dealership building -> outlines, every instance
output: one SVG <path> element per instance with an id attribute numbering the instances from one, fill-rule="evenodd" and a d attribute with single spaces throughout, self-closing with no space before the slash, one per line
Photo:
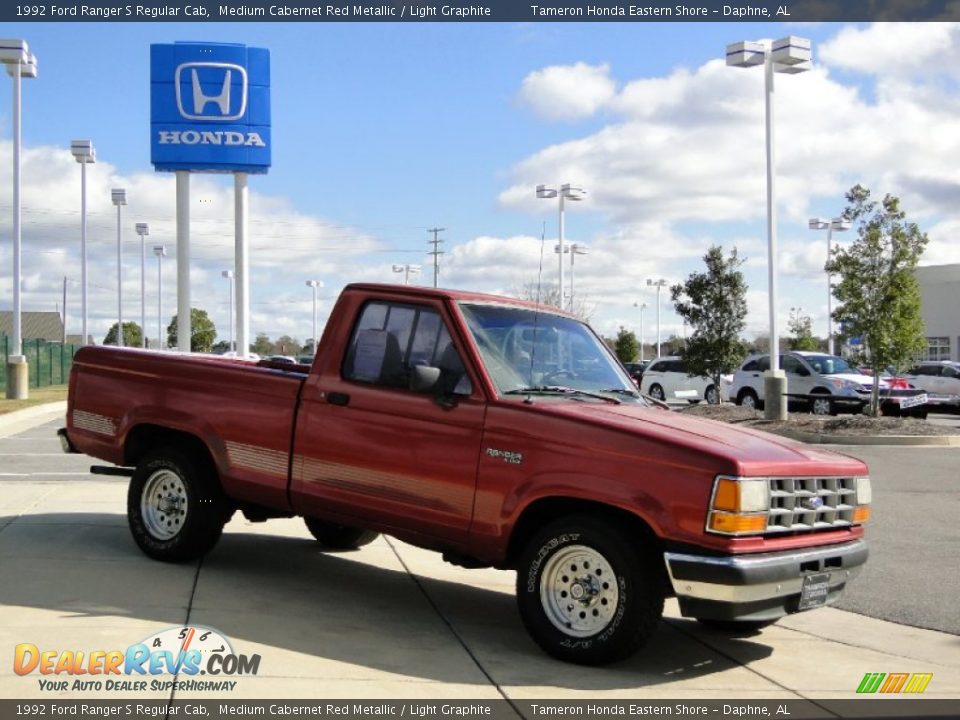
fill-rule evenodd
<path id="1" fill-rule="evenodd" d="M 960 263 L 944 265 L 918 267 L 916 272 L 922 299 L 922 313 L 927 341 L 927 346 L 922 359 L 927 360 L 947 360 L 960 361 Z"/>

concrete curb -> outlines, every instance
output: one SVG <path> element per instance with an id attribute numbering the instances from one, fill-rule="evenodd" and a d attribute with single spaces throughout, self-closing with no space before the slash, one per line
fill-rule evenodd
<path id="1" fill-rule="evenodd" d="M 960 435 L 918 436 L 891 435 L 887 436 L 883 435 L 862 436 L 814 433 L 792 430 L 780 430 L 776 431 L 764 429 L 768 432 L 809 444 L 867 445 L 915 446 L 960 447 Z"/>
<path id="2" fill-rule="evenodd" d="M 5 437 L 37 427 L 53 420 L 58 417 L 65 418 L 67 406 L 67 401 L 51 402 L 0 415 L 0 437 Z"/>

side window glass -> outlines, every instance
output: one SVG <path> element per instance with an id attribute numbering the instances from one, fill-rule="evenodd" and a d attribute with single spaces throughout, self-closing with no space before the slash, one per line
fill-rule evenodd
<path id="1" fill-rule="evenodd" d="M 946 365 L 943 369 L 943 376 L 950 378 L 956 378 L 960 377 L 960 372 L 956 369 Z"/>
<path id="2" fill-rule="evenodd" d="M 757 371 L 761 372 L 765 372 L 769 370 L 770 366 L 769 356 L 765 356 L 758 359 L 757 364 Z"/>
<path id="3" fill-rule="evenodd" d="M 758 360 L 751 360 L 742 367 L 742 371 L 747 372 L 753 372 L 757 371 L 758 365 Z"/>
<path id="4" fill-rule="evenodd" d="M 788 355 L 783 357 L 782 366 L 785 372 L 800 375 L 806 375 L 805 370 L 799 360 L 793 356 Z"/>
<path id="5" fill-rule="evenodd" d="M 415 366 L 431 366 L 441 370 L 436 390 L 448 393 L 468 395 L 473 391 L 462 361 L 439 314 L 428 308 L 388 303 L 369 303 L 364 308 L 354 330 L 342 368 L 342 375 L 347 380 L 396 388 L 410 389 Z"/>

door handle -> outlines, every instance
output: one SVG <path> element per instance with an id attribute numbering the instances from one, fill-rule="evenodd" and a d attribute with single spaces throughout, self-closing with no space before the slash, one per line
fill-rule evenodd
<path id="1" fill-rule="evenodd" d="M 334 392 L 327 393 L 327 400 L 330 404 L 338 406 L 348 406 L 351 397 L 346 393 Z"/>

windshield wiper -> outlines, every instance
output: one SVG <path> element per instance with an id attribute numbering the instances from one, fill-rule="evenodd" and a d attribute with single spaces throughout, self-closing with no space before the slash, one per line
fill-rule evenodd
<path id="1" fill-rule="evenodd" d="M 516 389 L 507 391 L 503 394 L 511 395 L 522 394 L 561 394 L 565 395 L 589 397 L 602 400 L 614 404 L 621 404 L 621 401 L 617 398 L 595 392 L 581 390 L 565 386 L 551 385 L 542 385 Z"/>
<path id="2" fill-rule="evenodd" d="M 610 388 L 606 389 L 603 389 L 596 391 L 602 393 L 613 393 L 627 396 L 633 398 L 639 398 L 641 394 L 637 391 L 631 390 L 623 388 Z"/>

